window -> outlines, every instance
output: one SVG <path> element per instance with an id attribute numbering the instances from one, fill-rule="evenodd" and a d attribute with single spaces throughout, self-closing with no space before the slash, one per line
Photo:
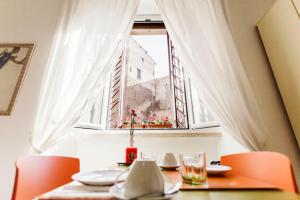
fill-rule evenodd
<path id="1" fill-rule="evenodd" d="M 176 54 L 175 50 L 170 41 L 163 24 L 136 24 L 120 59 L 121 64 L 117 64 L 116 69 L 121 65 L 122 71 L 115 70 L 113 77 L 111 91 L 118 91 L 112 92 L 110 108 L 109 128 L 128 128 L 130 121 L 130 113 L 132 109 L 137 113 L 135 128 L 188 128 L 188 116 L 186 104 L 185 93 L 184 76 L 183 69 Z"/>
<path id="2" fill-rule="evenodd" d="M 137 79 L 140 80 L 141 80 L 141 69 L 137 68 Z"/>
<path id="3" fill-rule="evenodd" d="M 188 76 L 184 72 L 184 68 L 181 63 L 176 51 L 165 30 L 163 23 L 140 24 L 135 24 L 127 43 L 115 67 L 110 81 L 103 91 L 100 98 L 89 113 L 84 116 L 82 121 L 89 121 L 89 123 L 100 123 L 102 128 L 113 129 L 125 129 L 130 127 L 130 116 L 131 110 L 135 110 L 137 115 L 134 126 L 137 129 L 186 129 L 191 128 L 193 129 L 207 127 L 216 125 L 208 110 L 204 107 L 196 89 L 192 85 Z"/>
<path id="4" fill-rule="evenodd" d="M 107 84 L 100 90 L 100 94 L 96 102 L 92 107 L 90 111 L 86 113 L 82 116 L 81 117 L 77 126 L 77 127 L 86 128 L 101 129 L 105 129 L 107 124 L 107 116 L 108 110 L 107 106 L 109 102 L 110 96 L 110 85 L 109 80 L 107 80 Z"/>
<path id="5" fill-rule="evenodd" d="M 195 88 L 191 82 L 191 81 L 187 76 L 186 80 L 188 86 L 187 93 L 190 117 L 189 123 L 191 129 L 198 129 L 210 127 L 214 127 L 219 126 L 218 124 L 213 118 L 211 114 L 207 108 L 203 105 L 203 101 L 198 97 L 201 97 L 200 91 Z"/>

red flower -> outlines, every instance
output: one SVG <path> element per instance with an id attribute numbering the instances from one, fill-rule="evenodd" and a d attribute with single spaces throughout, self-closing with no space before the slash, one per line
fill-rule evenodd
<path id="1" fill-rule="evenodd" d="M 137 117 L 135 110 L 132 109 L 131 112 L 131 116 Z"/>

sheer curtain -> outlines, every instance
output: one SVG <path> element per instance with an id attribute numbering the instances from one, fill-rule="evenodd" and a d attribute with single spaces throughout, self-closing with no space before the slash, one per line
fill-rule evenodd
<path id="1" fill-rule="evenodd" d="M 257 105 L 256 99 L 253 93 L 248 79 L 244 71 L 223 13 L 222 6 L 220 0 L 155 0 L 159 9 L 171 39 L 180 56 L 186 70 L 196 88 L 200 90 L 203 95 L 202 99 L 212 113 L 214 118 L 220 123 L 225 132 L 229 133 L 242 144 L 252 150 L 261 150 L 264 144 L 267 131 Z"/>
<path id="2" fill-rule="evenodd" d="M 100 93 L 106 79 L 121 53 L 124 41 L 127 37 L 132 26 L 133 20 L 138 4 L 138 0 L 74 0 L 65 2 L 63 12 L 57 33 L 55 37 L 52 49 L 41 90 L 40 102 L 33 132 L 33 145 L 35 149 L 42 152 L 52 147 L 62 138 L 68 135 L 68 134 L 79 119 L 81 114 L 91 108 Z"/>

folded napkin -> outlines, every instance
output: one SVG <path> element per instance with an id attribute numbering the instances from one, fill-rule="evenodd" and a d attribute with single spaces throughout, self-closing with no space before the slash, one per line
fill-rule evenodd
<path id="1" fill-rule="evenodd" d="M 84 185 L 75 181 L 68 184 L 58 188 L 43 195 L 42 195 L 41 199 L 63 199 L 82 198 L 102 198 L 109 197 L 111 196 L 108 191 L 111 186 L 92 186 Z"/>

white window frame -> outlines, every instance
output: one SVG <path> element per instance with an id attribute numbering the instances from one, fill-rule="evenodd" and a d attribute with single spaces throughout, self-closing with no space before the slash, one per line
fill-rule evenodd
<path id="1" fill-rule="evenodd" d="M 191 81 L 187 74 L 185 72 L 185 82 L 186 88 L 185 93 L 186 91 L 187 105 L 187 109 L 189 116 L 189 127 L 191 130 L 198 129 L 211 128 L 220 126 L 218 122 L 214 120 L 205 122 L 201 121 L 197 115 L 197 113 L 199 110 L 199 105 L 200 107 L 199 101 L 199 97 L 196 91 L 192 89 Z"/>
<path id="2" fill-rule="evenodd" d="M 99 95 L 97 102 L 93 107 L 90 113 L 90 120 L 86 123 L 81 121 L 77 124 L 76 128 L 81 128 L 99 130 L 103 130 L 107 131 L 111 129 L 108 128 L 109 112 L 109 107 L 111 87 L 111 81 L 107 81 L 106 85 L 102 91 L 103 95 Z M 184 75 L 186 100 L 186 104 L 188 117 L 188 129 L 182 129 L 178 128 L 166 129 L 166 130 L 175 132 L 181 130 L 187 130 L 201 129 L 219 127 L 220 125 L 215 121 L 202 122 L 196 115 L 199 106 L 199 102 L 193 96 L 195 97 L 195 91 L 192 91 L 190 79 L 185 72 Z M 150 130 L 161 131 L 156 129 L 152 129 Z M 122 130 L 121 128 L 116 130 Z"/>
<path id="3" fill-rule="evenodd" d="M 108 107 L 109 103 L 110 85 L 110 81 L 107 81 L 106 85 L 102 88 L 101 93 L 96 101 L 96 102 L 92 107 L 90 113 L 86 114 L 85 118 L 89 118 L 89 120 L 87 121 L 83 119 L 79 120 L 79 121 L 75 127 L 76 128 L 92 129 L 97 130 L 106 130 L 107 124 Z"/>

